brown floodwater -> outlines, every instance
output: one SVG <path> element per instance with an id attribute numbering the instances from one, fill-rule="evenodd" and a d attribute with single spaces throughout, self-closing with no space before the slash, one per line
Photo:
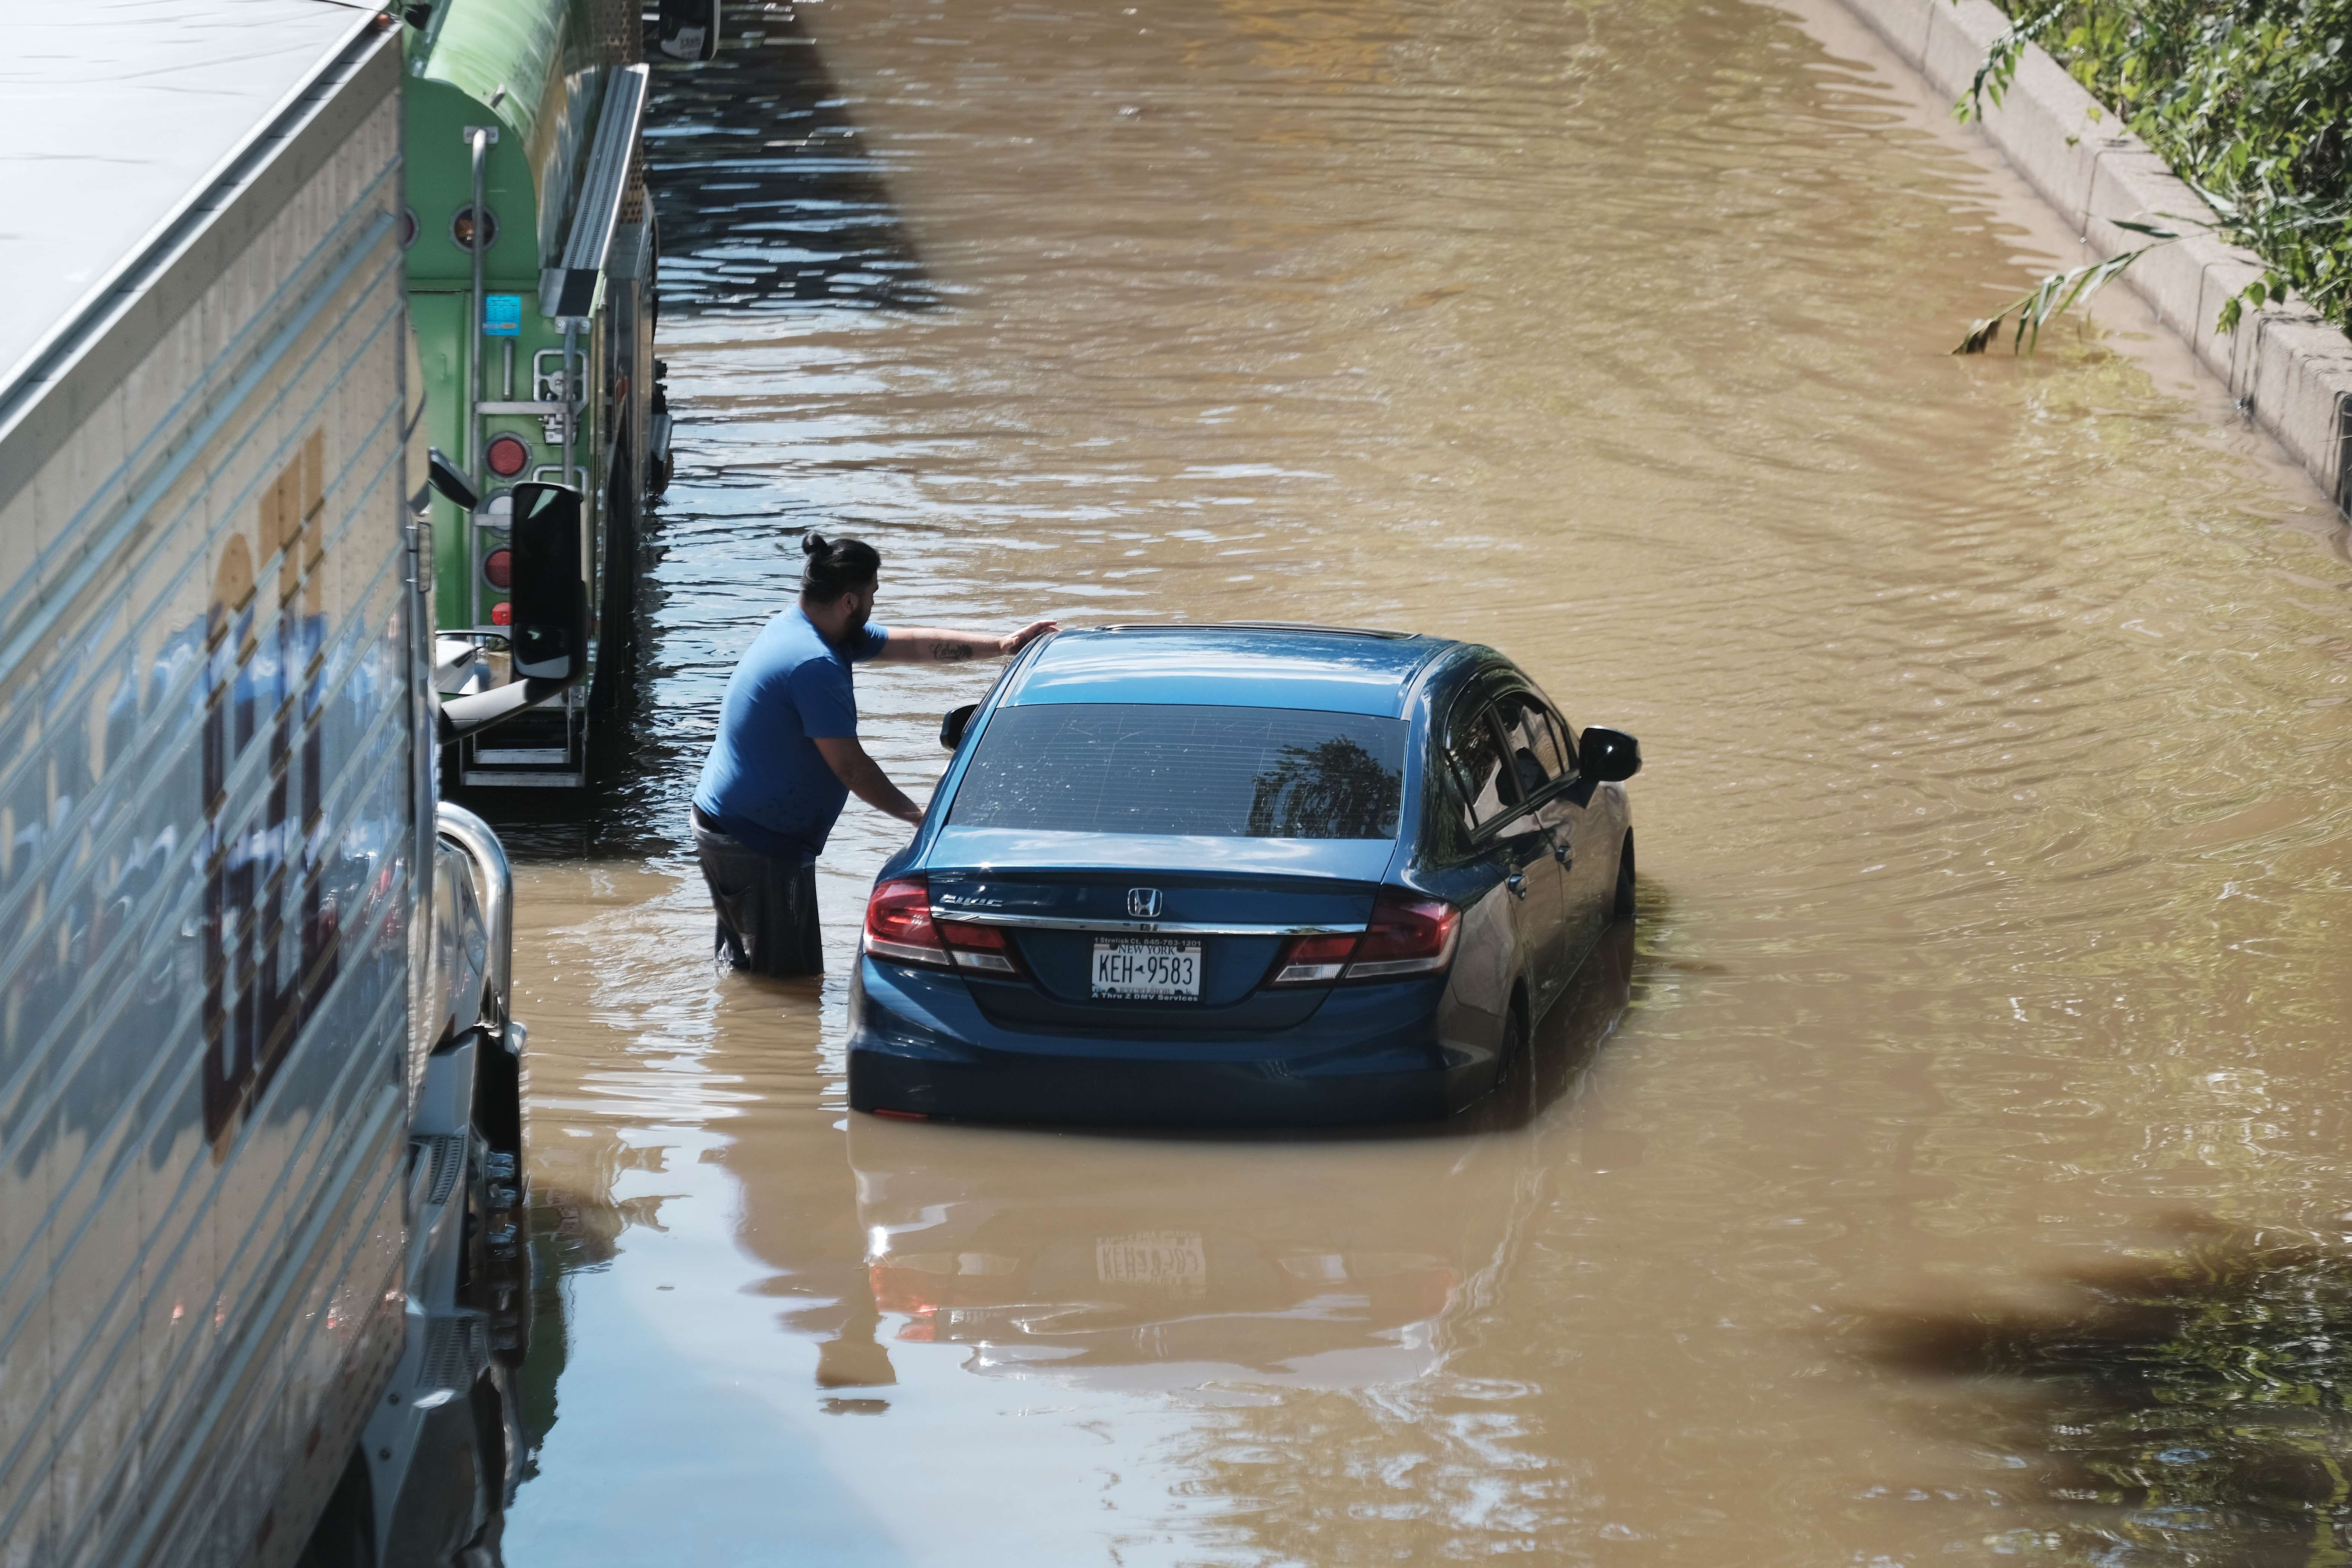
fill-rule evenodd
<path id="1" fill-rule="evenodd" d="M 1969 320 L 2069 251 L 2055 220 L 1849 23 L 1754 4 L 1541 0 L 822 0 L 736 10 L 718 64 L 660 70 L 654 162 L 667 247 L 662 337 L 681 444 L 653 556 L 634 734 L 578 811 L 493 797 L 520 866 L 516 1011 L 532 1025 L 528 1104 L 541 1311 L 526 1381 L 533 1452 L 503 1534 L 509 1564 L 1420 1563 L 1515 1552 L 1555 1563 L 1721 1564 L 2250 1562 L 2195 1488 L 2120 1492 L 2026 1410 L 2065 1353 L 1952 1351 L 1952 1322 L 2225 1229 L 2314 1237 L 2289 1272 L 2323 1295 L 2352 1214 L 2351 879 L 2352 569 L 2335 515 L 2120 293 L 2028 360 L 1947 356 Z M 1640 934 L 1605 945 L 1543 1036 L 1534 1080 L 1449 1125 L 1359 1137 L 1144 1137 L 877 1121 L 843 1107 L 843 995 L 864 889 L 903 830 L 853 805 L 822 867 L 829 973 L 821 984 L 718 976 L 682 819 L 730 662 L 792 589 L 803 528 L 859 531 L 886 556 L 881 618 L 951 624 L 1253 617 L 1410 626 L 1504 648 L 1579 722 L 1639 734 Z M 867 742 L 900 779 L 937 777 L 936 717 L 988 679 L 974 668 L 862 673 Z M 2331 1561 L 2327 1452 L 2302 1466 L 2310 1562 Z M 2124 1424 L 2165 1384 L 2131 1371 L 2096 1384 Z"/>

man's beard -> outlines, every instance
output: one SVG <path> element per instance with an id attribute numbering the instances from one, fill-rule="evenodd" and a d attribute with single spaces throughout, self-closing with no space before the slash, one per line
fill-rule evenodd
<path id="1" fill-rule="evenodd" d="M 843 624 L 839 640 L 845 645 L 853 644 L 862 637 L 871 616 L 871 605 L 854 611 Z"/>

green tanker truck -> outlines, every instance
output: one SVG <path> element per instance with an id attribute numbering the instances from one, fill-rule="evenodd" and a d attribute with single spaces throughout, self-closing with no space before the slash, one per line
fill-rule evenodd
<path id="1" fill-rule="evenodd" d="M 657 234 L 644 174 L 641 132 L 649 86 L 637 0 L 440 0 L 404 10 L 404 265 L 429 446 L 446 458 L 431 507 L 436 630 L 435 682 L 444 700 L 482 696 L 537 674 L 516 626 L 518 572 L 516 489 L 533 499 L 553 485 L 578 490 L 580 578 L 587 586 L 583 646 L 570 649 L 566 678 L 490 729 L 464 734 L 446 749 L 450 781 L 470 786 L 579 786 L 587 780 L 590 721 L 609 712 L 629 647 L 645 500 L 667 481 L 668 427 L 653 353 Z"/>

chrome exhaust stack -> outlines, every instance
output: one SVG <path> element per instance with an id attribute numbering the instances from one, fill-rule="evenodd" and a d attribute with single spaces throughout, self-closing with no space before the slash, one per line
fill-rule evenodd
<path id="1" fill-rule="evenodd" d="M 469 861 L 478 895 L 487 950 L 481 1024 L 503 1040 L 511 1019 L 510 998 L 513 883 L 510 864 L 497 834 L 478 815 L 464 807 L 443 800 L 437 806 L 438 837 L 460 849 Z"/>

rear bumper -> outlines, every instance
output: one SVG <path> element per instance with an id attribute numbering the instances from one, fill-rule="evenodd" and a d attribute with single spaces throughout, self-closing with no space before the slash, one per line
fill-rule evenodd
<path id="1" fill-rule="evenodd" d="M 861 954 L 851 985 L 848 1074 L 851 1108 L 979 1121 L 1156 1127 L 1307 1127 L 1428 1121 L 1446 1116 L 1485 1093 L 1494 1075 L 1493 1049 L 1458 1044 L 1444 978 L 1339 989 L 1307 1023 L 1273 1037 L 1121 1038 L 1013 1033 L 989 1024 L 959 976 L 879 963 Z"/>

